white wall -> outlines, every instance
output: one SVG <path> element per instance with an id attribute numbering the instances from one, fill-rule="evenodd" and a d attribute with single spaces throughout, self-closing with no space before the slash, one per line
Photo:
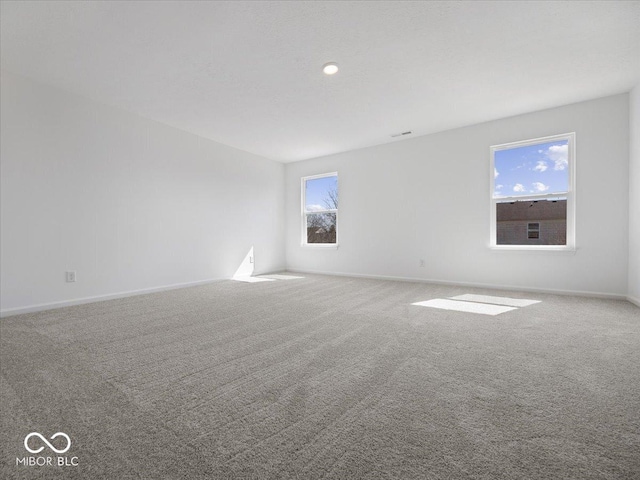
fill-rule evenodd
<path id="1" fill-rule="evenodd" d="M 3 71 L 1 97 L 1 310 L 6 314 L 25 307 L 192 282 L 232 277 L 251 247 L 255 249 L 257 273 L 284 268 L 283 165 L 187 133 L 5 72 Z M 65 283 L 64 271 L 77 270 L 77 283 Z"/>
<path id="2" fill-rule="evenodd" d="M 1 85 L 0 309 L 6 314 L 41 305 L 231 277 L 253 246 L 256 258 L 256 273 L 279 270 L 286 265 L 296 270 L 397 277 L 483 285 L 624 295 L 640 299 L 640 91 L 548 110 L 285 166 L 3 71 Z M 577 251 L 574 255 L 492 251 L 488 247 L 489 145 L 572 131 L 577 132 Z M 339 249 L 301 248 L 300 176 L 339 171 L 341 204 Z M 66 284 L 63 272 L 77 270 L 78 282 Z M 419 259 L 426 259 L 426 268 L 419 267 Z"/>
<path id="3" fill-rule="evenodd" d="M 627 295 L 629 194 L 628 190 L 629 140 L 629 96 L 623 94 L 364 149 L 286 165 L 286 251 L 288 268 L 294 270 L 398 277 L 496 286 L 620 295 Z M 489 145 L 576 131 L 577 153 L 577 249 L 576 254 L 496 251 L 489 249 Z M 338 170 L 340 200 L 339 223 L 340 248 L 336 249 L 316 249 L 301 246 L 300 177 Z M 426 268 L 419 267 L 419 259 L 426 259 Z"/>
<path id="4" fill-rule="evenodd" d="M 629 263 L 628 294 L 631 300 L 640 306 L 640 84 L 632 90 L 630 97 L 630 160 L 629 183 L 630 192 L 629 229 Z"/>

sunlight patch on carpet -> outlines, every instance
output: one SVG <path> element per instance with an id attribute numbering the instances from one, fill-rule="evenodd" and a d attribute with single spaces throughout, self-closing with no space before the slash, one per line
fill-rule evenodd
<path id="1" fill-rule="evenodd" d="M 245 276 L 239 276 L 235 277 L 235 275 L 232 279 L 232 280 L 241 282 L 250 283 L 266 282 L 271 281 L 275 281 L 274 279 L 257 277 Z"/>
<path id="2" fill-rule="evenodd" d="M 265 275 L 261 275 L 260 278 L 264 278 L 278 280 L 287 280 L 302 279 L 305 277 L 298 276 L 279 274 L 269 274 Z"/>
<path id="3" fill-rule="evenodd" d="M 413 303 L 412 305 L 428 307 L 440 309 L 457 311 L 469 313 L 475 313 L 494 316 L 503 313 L 518 309 L 514 307 L 479 303 L 460 301 L 445 299 L 434 299 L 431 300 Z"/>
<path id="4" fill-rule="evenodd" d="M 525 307 L 542 302 L 538 300 L 520 299 L 505 297 L 470 294 L 465 294 L 452 297 L 448 297 L 453 300 L 461 300 L 466 301 L 509 306 L 516 307 Z"/>

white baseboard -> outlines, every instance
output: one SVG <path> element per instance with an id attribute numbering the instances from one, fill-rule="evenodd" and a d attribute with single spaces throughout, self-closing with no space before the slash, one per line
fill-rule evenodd
<path id="1" fill-rule="evenodd" d="M 562 295 L 568 295 L 609 299 L 618 300 L 628 300 L 633 303 L 628 296 L 624 295 L 600 292 L 545 289 L 517 286 L 475 283 L 471 282 L 463 282 L 427 279 L 412 277 L 403 277 L 352 273 L 319 271 L 293 268 L 287 268 L 287 271 L 294 273 L 302 273 L 349 277 L 410 282 L 432 284 L 447 285 L 510 291 L 521 291 Z"/>
<path id="2" fill-rule="evenodd" d="M 640 308 L 640 299 L 630 296 L 596 292 L 543 289 L 524 287 L 449 281 L 417 278 L 338 272 L 333 272 L 288 268 L 276 270 L 280 272 L 304 273 L 359 278 L 364 278 L 432 284 L 494 289 L 512 291 L 523 291 L 564 295 L 572 295 L 620 300 L 626 300 Z M 227 280 L 226 278 L 216 278 L 197 281 L 174 284 L 130 291 L 88 297 L 7 309 L 0 311 L 0 318 L 29 313 L 65 307 L 134 296 L 201 285 Z M 254 275 L 264 275 L 268 273 L 257 273 Z"/>
<path id="3" fill-rule="evenodd" d="M 181 283 L 135 290 L 81 298 L 54 302 L 14 308 L 6 309 L 0 311 L 0 318 L 22 314 L 59 308 L 90 303 L 133 296 L 164 291 L 190 287 L 212 283 L 224 280 L 223 278 L 216 278 L 190 282 Z"/>

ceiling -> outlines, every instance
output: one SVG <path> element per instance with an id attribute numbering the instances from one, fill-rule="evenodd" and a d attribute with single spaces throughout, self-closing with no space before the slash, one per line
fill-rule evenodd
<path id="1" fill-rule="evenodd" d="M 640 1 L 497 1 L 259 2 L 149 1 L 127 2 L 1 1 L 1 50 L 2 68 L 135 113 L 178 128 L 274 160 L 289 162 L 380 144 L 495 119 L 627 91 L 640 82 Z M 324 76 L 321 67 L 332 60 L 341 68 L 335 76 Z M 389 135 L 409 130 L 414 134 L 397 139 Z"/>

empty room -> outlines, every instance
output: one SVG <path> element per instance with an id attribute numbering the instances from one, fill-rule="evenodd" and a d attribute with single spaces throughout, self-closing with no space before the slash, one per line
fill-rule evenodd
<path id="1" fill-rule="evenodd" d="M 4 479 L 427 479 L 543 480 L 640 479 L 640 1 L 30 1 L 0 0 L 1 105 L 0 132 L 0 477 Z"/>

